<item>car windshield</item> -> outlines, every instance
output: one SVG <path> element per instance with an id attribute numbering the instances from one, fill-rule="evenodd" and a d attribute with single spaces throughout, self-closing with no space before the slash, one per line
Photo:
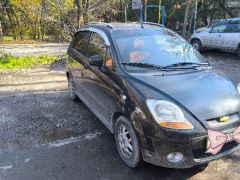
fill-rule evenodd
<path id="1" fill-rule="evenodd" d="M 172 31 L 164 28 L 152 29 L 146 29 L 142 28 L 144 29 L 124 30 L 114 31 L 112 34 L 122 59 L 122 64 L 149 64 L 161 67 L 181 65 L 188 66 L 207 63 L 207 62 L 200 53 L 193 48 L 189 43 L 180 36 Z"/>

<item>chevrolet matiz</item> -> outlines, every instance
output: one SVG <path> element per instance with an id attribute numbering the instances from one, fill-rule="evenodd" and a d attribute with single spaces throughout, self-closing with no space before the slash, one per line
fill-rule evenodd
<path id="1" fill-rule="evenodd" d="M 158 24 L 146 22 L 137 23 L 90 23 L 76 32 L 68 50 L 67 73 L 69 92 L 70 97 L 74 100 L 80 99 L 101 121 L 114 135 L 118 152 L 124 163 L 130 167 L 134 168 L 145 162 L 168 168 L 188 168 L 204 164 L 234 152 L 239 149 L 240 137 L 240 85 L 236 82 L 231 81 L 225 74 L 212 68 L 206 59 L 185 40 L 174 32 Z"/>

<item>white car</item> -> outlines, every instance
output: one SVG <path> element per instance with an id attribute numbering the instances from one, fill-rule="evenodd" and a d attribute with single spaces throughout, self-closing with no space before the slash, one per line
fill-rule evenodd
<path id="1" fill-rule="evenodd" d="M 219 49 L 225 51 L 232 52 L 236 52 L 240 58 L 240 18 L 235 18 L 233 19 L 229 19 L 221 20 L 216 23 L 214 23 L 214 26 L 211 26 L 199 32 L 199 31 L 193 34 L 190 41 L 194 48 L 200 51 L 204 51 L 206 49 Z"/>

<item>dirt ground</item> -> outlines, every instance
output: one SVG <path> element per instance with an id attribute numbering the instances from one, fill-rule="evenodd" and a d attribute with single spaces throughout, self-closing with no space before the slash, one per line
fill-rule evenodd
<path id="1" fill-rule="evenodd" d="M 240 179 L 240 152 L 237 152 L 224 158 L 210 163 L 208 167 L 204 170 L 197 168 L 182 170 L 167 169 L 147 164 L 143 167 L 136 169 L 131 169 L 125 166 L 120 159 L 114 142 L 114 138 L 104 126 L 90 111 L 85 105 L 80 102 L 72 102 L 68 96 L 64 61 L 59 61 L 48 66 L 44 66 L 29 70 L 22 70 L 14 73 L 6 72 L 0 74 L 0 180 L 24 179 L 97 179 L 108 180 L 117 179 L 128 179 L 135 180 L 147 179 L 151 180 L 160 179 L 229 179 L 237 180 Z M 236 55 L 216 52 L 209 52 L 204 54 L 215 67 L 222 70 L 226 73 L 236 82 L 240 82 L 240 61 Z"/>
<path id="2" fill-rule="evenodd" d="M 0 72 L 0 97 L 10 96 L 23 93 L 25 94 L 44 91 L 58 91 L 65 90 L 67 89 L 65 60 L 60 60 L 48 65 L 47 65 L 31 69 L 21 70 L 14 72 Z"/>
<path id="3" fill-rule="evenodd" d="M 35 55 L 36 56 L 41 55 L 56 56 L 60 56 L 65 54 L 69 45 L 70 44 L 64 43 L 66 44 L 48 43 L 39 43 L 35 44 L 0 44 L 0 54 L 1 56 L 1 51 L 4 53 L 11 54 L 11 55 L 19 57 L 20 56 L 31 56 Z"/>

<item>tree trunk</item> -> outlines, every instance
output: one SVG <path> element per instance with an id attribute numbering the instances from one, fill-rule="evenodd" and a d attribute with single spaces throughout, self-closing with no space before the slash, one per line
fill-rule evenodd
<path id="1" fill-rule="evenodd" d="M 190 1 L 188 0 L 186 6 L 184 19 L 183 28 L 182 36 L 185 38 L 186 38 L 186 32 L 188 20 L 189 11 L 190 7 Z"/>
<path id="2" fill-rule="evenodd" d="M 80 1 L 78 0 L 74 0 L 74 2 L 77 8 L 77 28 L 80 28 L 80 24 L 81 10 Z"/>
<path id="3" fill-rule="evenodd" d="M 216 2 L 218 3 L 220 8 L 221 8 L 227 13 L 228 13 L 229 16 L 233 18 L 234 18 L 234 16 L 233 12 L 226 8 L 225 4 L 224 4 L 220 2 Z"/>
<path id="4" fill-rule="evenodd" d="M 89 4 L 89 0 L 82 0 L 83 10 L 83 18 L 84 24 L 88 23 L 88 12 Z"/>
<path id="5" fill-rule="evenodd" d="M 194 15 L 193 6 L 191 6 L 191 10 L 190 14 L 191 14 L 190 20 L 189 23 L 190 21 L 188 32 L 187 30 L 185 30 L 189 33 L 187 34 L 192 33 L 193 27 L 192 28 L 193 24 Z"/>

